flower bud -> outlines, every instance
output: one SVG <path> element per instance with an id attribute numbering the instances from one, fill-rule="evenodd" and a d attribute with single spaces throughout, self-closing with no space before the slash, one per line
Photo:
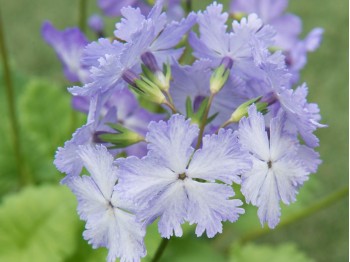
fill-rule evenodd
<path id="1" fill-rule="evenodd" d="M 267 108 L 268 104 L 264 102 L 258 102 L 260 101 L 262 97 L 261 96 L 256 98 L 255 98 L 248 101 L 242 104 L 232 113 L 231 118 L 227 121 L 230 123 L 234 123 L 239 122 L 241 118 L 248 115 L 248 110 L 249 106 L 255 103 L 258 111 L 263 113 L 264 115 L 267 111 Z"/>
<path id="2" fill-rule="evenodd" d="M 112 133 L 104 132 L 96 133 L 96 136 L 99 140 L 100 141 L 113 144 L 113 148 L 124 148 L 131 145 L 135 144 L 144 140 L 144 137 L 133 131 L 127 128 L 126 128 L 119 124 L 115 124 L 109 123 L 108 125 L 118 133 Z"/>
<path id="3" fill-rule="evenodd" d="M 214 71 L 211 77 L 210 82 L 210 90 L 212 94 L 215 94 L 219 92 L 225 84 L 229 76 L 230 72 L 231 69 L 233 65 L 233 61 L 232 59 L 228 57 L 224 57 L 221 62 L 220 66 L 216 69 Z"/>

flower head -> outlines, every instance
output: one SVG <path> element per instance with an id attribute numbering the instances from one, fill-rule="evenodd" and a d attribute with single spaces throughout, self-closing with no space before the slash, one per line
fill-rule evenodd
<path id="1" fill-rule="evenodd" d="M 200 35 L 199 39 L 194 33 L 190 34 L 189 40 L 194 50 L 194 55 L 199 58 L 208 58 L 218 63 L 225 57 L 230 57 L 233 61 L 233 70 L 237 70 L 236 74 L 254 76 L 259 69 L 254 65 L 261 63 L 262 58 L 268 56 L 268 52 L 267 48 L 273 44 L 274 31 L 269 25 L 263 25 L 262 21 L 258 18 L 256 14 L 250 14 L 247 18 L 243 18 L 240 22 L 234 21 L 232 25 L 232 32 L 227 32 L 227 27 L 226 22 L 228 18 L 228 13 L 222 13 L 223 6 L 215 2 L 211 5 L 203 12 L 198 14 L 198 20 Z"/>
<path id="2" fill-rule="evenodd" d="M 145 247 L 143 241 L 145 231 L 137 221 L 135 217 L 132 213 L 136 207 L 122 199 L 114 189 L 114 185 L 118 182 L 117 169 L 113 164 L 113 156 L 108 153 L 107 149 L 103 146 L 81 146 L 77 153 L 82 160 L 83 164 L 92 176 L 73 176 L 66 180 L 67 185 L 77 197 L 78 201 L 78 212 L 82 220 L 86 221 L 86 229 L 83 234 L 84 238 L 95 248 L 101 247 L 105 247 L 109 249 L 107 261 L 113 262 L 117 258 L 121 258 L 121 261 L 130 262 L 140 261 L 140 257 L 144 257 L 146 253 Z"/>
<path id="3" fill-rule="evenodd" d="M 254 105 L 249 108 L 249 118 L 244 118 L 240 121 L 238 133 L 240 142 L 244 148 L 250 152 L 253 163 L 252 169 L 242 175 L 242 179 L 241 190 L 247 201 L 258 207 L 258 215 L 262 224 L 267 223 L 270 228 L 274 228 L 279 222 L 280 212 L 280 201 L 286 204 L 290 204 L 296 200 L 296 195 L 300 186 L 307 180 L 310 172 L 315 172 L 320 162 L 318 154 L 311 149 L 300 146 L 297 140 L 284 131 L 285 119 L 284 114 L 279 114 L 278 117 L 272 119 L 269 128 L 269 132 L 265 131 L 265 120 L 261 113 L 258 113 Z"/>
<path id="4" fill-rule="evenodd" d="M 123 74 L 130 70 L 134 71 L 138 74 L 141 70 L 141 56 L 147 52 L 151 52 L 156 58 L 159 65 L 163 64 L 179 58 L 183 52 L 183 48 L 175 49 L 175 47 L 186 33 L 196 22 L 196 16 L 193 12 L 187 17 L 178 22 L 174 21 L 168 24 L 165 13 L 162 13 L 163 2 L 158 0 L 147 17 L 143 16 L 139 10 L 131 7 L 126 7 L 122 9 L 123 19 L 116 25 L 117 29 L 114 33 L 118 39 L 125 41 L 125 44 L 115 41 L 111 44 L 106 43 L 106 40 L 98 40 L 104 45 L 91 44 L 88 49 L 88 53 L 84 60 L 91 61 L 93 57 L 98 63 L 94 62 L 95 66 L 91 67 L 91 81 L 83 87 L 76 87 L 70 88 L 70 92 L 74 95 L 92 96 L 98 92 L 104 93 L 111 89 L 123 89 L 126 84 L 123 80 Z"/>
<path id="5" fill-rule="evenodd" d="M 235 133 L 230 130 L 222 130 L 216 135 L 203 137 L 203 147 L 195 152 L 192 145 L 199 132 L 197 125 L 191 125 L 189 120 L 185 120 L 183 116 L 173 115 L 168 122 L 152 122 L 149 126 L 149 131 L 146 137 L 148 144 L 149 151 L 147 156 L 141 159 L 134 157 L 117 160 L 120 167 L 120 178 L 118 186 L 118 190 L 137 204 L 143 207 L 137 214 L 138 218 L 147 225 L 159 217 L 159 231 L 163 237 L 168 238 L 174 234 L 178 237 L 182 235 L 181 224 L 187 221 L 191 224 L 197 224 L 196 233 L 199 237 L 206 231 L 208 237 L 212 237 L 219 232 L 222 232 L 222 221 L 234 221 L 245 211 L 238 207 L 243 203 L 239 200 L 230 199 L 235 195 L 231 186 L 232 182 L 240 183 L 240 174 L 251 166 L 246 153 L 240 149 Z M 224 183 L 215 183 L 219 180 Z"/>
<path id="6" fill-rule="evenodd" d="M 73 82 L 79 81 L 83 82 L 87 81 L 88 77 L 88 71 L 86 67 L 82 65 L 80 61 L 84 48 L 88 43 L 88 41 L 82 32 L 77 28 L 68 28 L 61 32 L 54 28 L 52 24 L 47 21 L 42 25 L 42 29 L 41 33 L 46 42 L 53 47 L 63 66 L 65 75 L 67 79 Z"/>

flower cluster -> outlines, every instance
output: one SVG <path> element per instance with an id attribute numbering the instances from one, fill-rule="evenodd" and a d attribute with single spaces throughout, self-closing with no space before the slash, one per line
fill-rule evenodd
<path id="1" fill-rule="evenodd" d="M 196 224 L 195 234 L 201 237 L 204 233 L 210 238 L 221 232 L 223 221 L 235 222 L 244 212 L 243 201 L 258 207 L 258 216 L 262 224 L 274 228 L 280 221 L 280 203 L 289 204 L 295 201 L 298 190 L 320 164 L 319 154 L 314 150 L 320 143 L 314 131 L 321 127 L 318 105 L 307 101 L 307 84 L 293 87 L 302 64 L 293 59 L 297 52 L 305 62 L 306 52 L 316 49 L 321 39 L 321 29 L 316 29 L 303 41 L 299 40 L 300 22 L 296 16 L 282 13 L 287 4 L 285 0 L 274 1 L 274 8 L 270 9 L 271 1 L 234 1 L 231 12 L 241 17 L 228 26 L 229 13 L 223 12 L 223 6 L 215 2 L 202 11 L 189 13 L 181 19 L 175 19 L 167 12 L 163 12 L 164 6 L 177 5 L 181 10 L 179 1 L 157 1 L 152 9 L 144 3 L 138 7 L 136 1 L 118 1 L 113 9 L 111 1 L 99 0 L 100 7 L 109 15 L 122 15 L 112 37 L 99 39 L 90 43 L 78 29 L 70 29 L 60 32 L 46 22 L 43 27 L 43 34 L 46 41 L 54 47 L 64 66 L 66 75 L 72 81 L 79 81 L 83 84 L 69 88 L 75 109 L 87 114 L 87 123 L 76 131 L 70 140 L 58 149 L 54 162 L 58 170 L 66 174 L 62 182 L 70 188 L 78 198 L 78 213 L 86 223 L 84 237 L 94 248 L 105 247 L 109 248 L 108 260 L 138 261 L 147 254 L 143 241 L 147 226 L 157 220 L 160 235 L 165 238 L 182 236 L 182 223 Z M 235 198 L 233 184 L 239 185 L 244 199 Z M 100 21 L 95 17 L 95 30 L 102 32 Z M 84 166 L 90 175 L 81 176 Z M 131 6 L 121 7 L 126 2 Z M 195 34 L 194 25 L 199 27 Z"/>

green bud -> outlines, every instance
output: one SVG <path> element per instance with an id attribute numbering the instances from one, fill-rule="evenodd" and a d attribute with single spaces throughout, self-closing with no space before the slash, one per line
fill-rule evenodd
<path id="1" fill-rule="evenodd" d="M 141 74 L 141 79 L 139 79 L 135 80 L 136 85 L 139 89 L 140 90 L 135 89 L 135 91 L 142 95 L 144 97 L 153 102 L 158 104 L 162 104 L 166 102 L 166 98 L 162 92 L 157 85 L 145 76 Z"/>
<path id="2" fill-rule="evenodd" d="M 243 12 L 232 12 L 231 14 L 230 12 L 230 17 L 235 20 L 240 21 L 243 17 L 247 16 L 247 14 Z"/>
<path id="3" fill-rule="evenodd" d="M 114 146 L 110 148 L 124 148 L 131 145 L 144 141 L 144 137 L 133 131 L 127 128 L 126 128 L 119 124 L 108 123 L 109 126 L 114 129 L 118 133 L 105 133 L 101 134 L 97 137 L 103 141 L 114 145 Z"/>
<path id="4" fill-rule="evenodd" d="M 225 84 L 229 76 L 230 72 L 231 69 L 233 65 L 233 61 L 232 59 L 228 57 L 224 57 L 222 60 L 221 65 L 217 68 L 214 71 L 210 79 L 210 90 L 212 94 L 215 94 L 219 92 Z"/>
<path id="5" fill-rule="evenodd" d="M 195 112 L 193 111 L 193 107 L 191 98 L 189 97 L 187 97 L 186 102 L 186 116 L 191 119 L 191 123 L 200 126 L 201 123 L 203 118 L 204 118 L 205 111 L 209 101 L 209 98 L 205 98 L 200 105 L 197 111 Z M 218 113 L 217 113 L 207 118 L 209 119 L 207 119 L 206 123 L 207 124 L 214 120 Z"/>
<path id="6" fill-rule="evenodd" d="M 242 104 L 232 113 L 231 117 L 228 122 L 232 123 L 239 122 L 241 118 L 245 117 L 243 116 L 248 116 L 248 110 L 249 106 L 255 103 L 258 111 L 263 113 L 264 115 L 267 111 L 267 108 L 268 104 L 264 102 L 258 102 L 261 100 L 262 96 L 255 98 L 248 101 Z"/>

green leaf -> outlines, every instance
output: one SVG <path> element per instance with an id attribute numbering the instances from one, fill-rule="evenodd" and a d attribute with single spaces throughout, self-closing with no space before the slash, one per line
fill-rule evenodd
<path id="1" fill-rule="evenodd" d="M 20 121 L 22 124 L 22 131 L 27 139 L 30 139 L 37 143 L 36 151 L 37 149 L 54 154 L 58 145 L 61 145 L 71 136 L 70 131 L 71 120 L 72 111 L 70 103 L 70 95 L 63 89 L 58 86 L 54 85 L 50 82 L 42 80 L 32 80 L 25 88 L 24 92 L 19 101 Z"/>
<path id="2" fill-rule="evenodd" d="M 28 166 L 29 171 L 37 182 L 49 181 L 56 182 L 60 178 L 56 169 L 53 164 L 54 156 L 57 147 L 62 146 L 66 140 L 70 139 L 74 130 L 78 127 L 82 125 L 84 120 L 82 115 L 78 115 L 71 107 L 71 97 L 66 90 L 47 81 L 38 79 L 33 79 L 25 87 L 18 101 L 19 107 L 19 117 L 21 128 L 21 138 L 23 154 Z M 35 149 L 35 154 L 32 153 Z"/>
<path id="3" fill-rule="evenodd" d="M 84 240 L 82 235 L 85 228 L 85 222 L 81 221 L 80 230 L 77 236 L 76 235 L 77 241 L 77 246 L 73 255 L 63 261 L 68 262 L 98 262 L 105 261 L 107 257 L 108 252 L 106 248 L 101 248 L 93 249 L 91 245 L 85 240 Z"/>
<path id="4" fill-rule="evenodd" d="M 210 243 L 205 237 L 199 238 L 193 234 L 180 238 L 171 238 L 170 241 L 161 261 L 182 262 L 192 262 L 196 261 L 205 262 L 225 262 L 224 256 L 213 248 Z"/>
<path id="5" fill-rule="evenodd" d="M 264 262 L 299 262 L 310 262 L 315 261 L 308 257 L 302 252 L 292 243 L 286 243 L 277 246 L 269 245 L 263 245 L 249 244 L 242 246 L 236 246 L 232 248 L 229 262 L 257 262 L 255 261 Z"/>
<path id="6" fill-rule="evenodd" d="M 12 129 L 10 123 L 10 117 L 6 92 L 4 80 L 3 71 L 0 65 L 0 113 L 1 117 L 0 132 L 0 137 L 3 139 L 0 139 L 0 203 L 1 201 L 1 197 L 7 193 L 16 191 L 18 187 L 18 174 L 17 176 L 18 168 L 14 150 L 13 139 L 12 135 L 13 135 Z M 16 101 L 26 80 L 14 70 L 12 74 L 14 90 L 14 98 Z M 16 111 L 18 115 L 18 110 L 16 107 Z"/>
<path id="7" fill-rule="evenodd" d="M 158 231 L 158 220 L 156 220 L 156 221 L 147 227 L 147 232 L 145 238 L 145 243 L 147 251 L 147 255 L 142 261 L 148 262 L 152 261 L 153 257 L 155 254 L 162 239 Z M 188 242 L 190 238 L 193 238 L 195 225 L 189 225 L 188 223 L 184 223 L 182 226 L 183 233 L 183 237 L 179 239 L 178 240 L 180 241 L 182 240 L 186 242 L 187 240 Z M 177 248 L 177 239 L 178 238 L 172 237 L 168 246 L 165 251 L 166 253 L 168 249 L 170 250 L 174 248 Z M 168 260 L 165 258 L 160 260 L 161 261 L 173 261 L 172 259 Z M 164 257 L 170 256 L 165 253 Z M 169 251 L 171 256 L 173 251 Z M 174 261 L 180 261 L 182 260 L 174 260 Z M 187 261 L 189 260 L 185 260 L 183 261 Z M 198 260 L 194 260 L 192 261 L 196 261 Z M 181 259 L 182 255 L 180 258 Z"/>
<path id="8" fill-rule="evenodd" d="M 51 262 L 62 261 L 73 253 L 76 247 L 76 238 L 79 228 L 79 221 L 75 211 L 76 202 L 73 195 L 67 188 L 60 186 L 42 186 L 40 187 L 31 187 L 27 188 L 15 195 L 5 197 L 0 208 L 0 261 L 13 262 L 29 261 L 44 262 L 50 261 Z"/>

